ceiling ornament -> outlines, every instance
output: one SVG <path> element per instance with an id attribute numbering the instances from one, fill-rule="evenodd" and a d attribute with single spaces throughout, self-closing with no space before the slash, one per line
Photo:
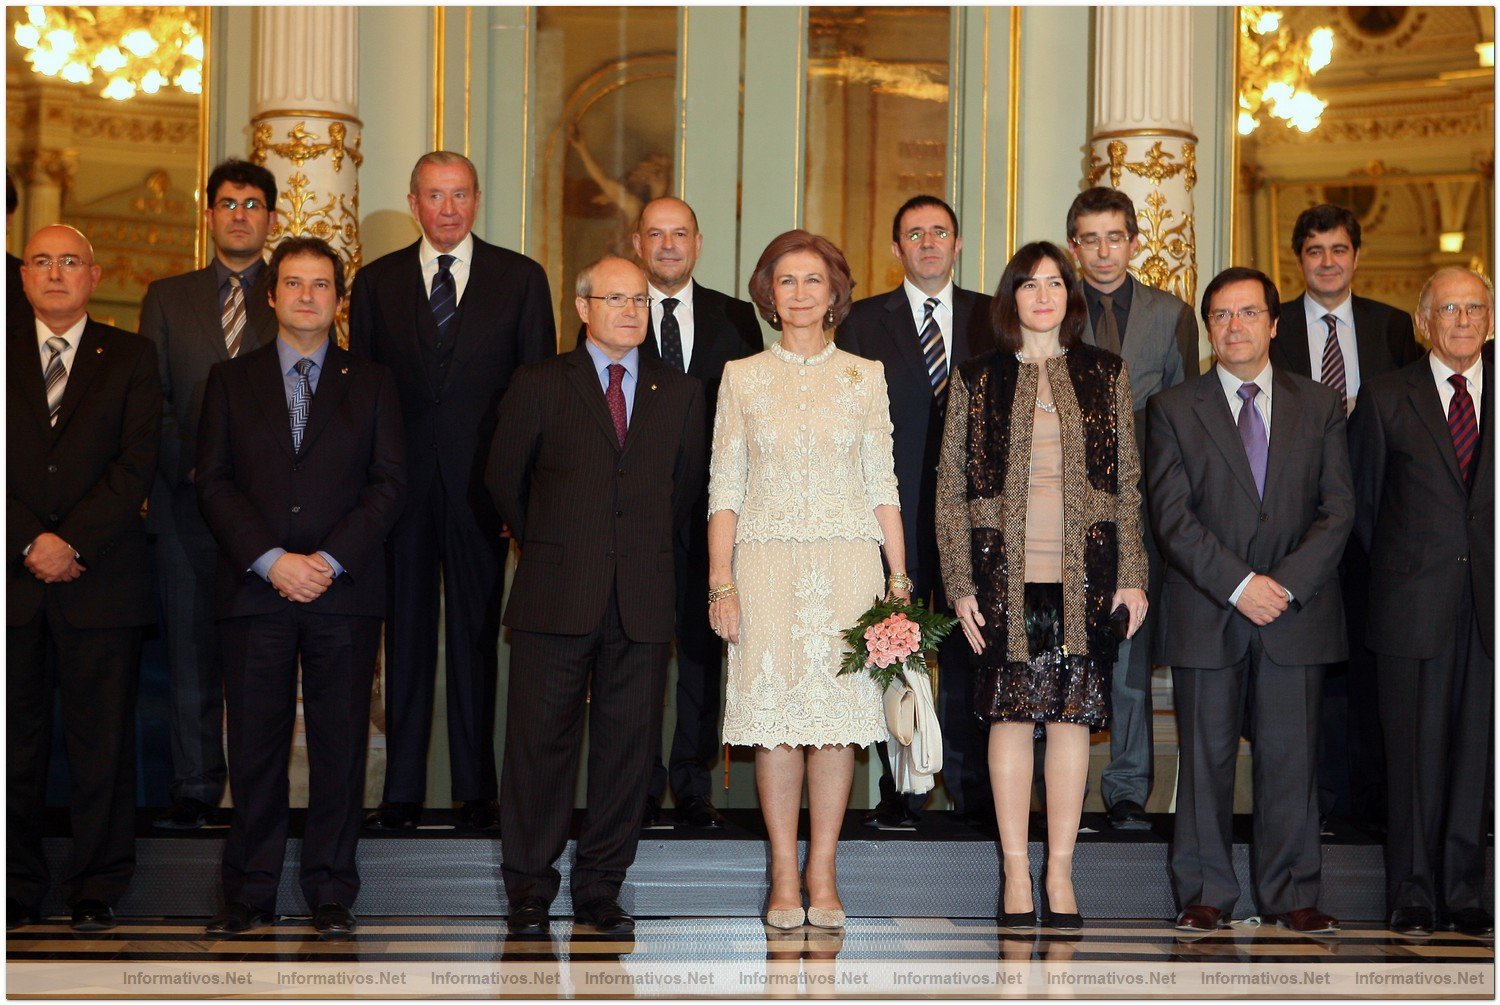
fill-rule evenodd
<path id="1" fill-rule="evenodd" d="M 1331 27 L 1317 27 L 1304 37 L 1296 35 L 1284 25 L 1281 11 L 1273 7 L 1245 6 L 1240 8 L 1240 78 L 1238 130 L 1241 135 L 1251 134 L 1268 118 L 1277 119 L 1305 133 L 1316 129 L 1327 104 L 1310 91 L 1310 79 L 1331 61 L 1334 35 Z"/>
<path id="2" fill-rule="evenodd" d="M 93 85 L 103 78 L 102 97 L 125 101 L 139 93 L 153 94 L 172 85 L 191 95 L 202 93 L 204 44 L 197 21 L 199 8 L 180 6 L 140 7 L 29 6 L 15 26 L 14 37 L 35 72 L 81 85 Z"/>

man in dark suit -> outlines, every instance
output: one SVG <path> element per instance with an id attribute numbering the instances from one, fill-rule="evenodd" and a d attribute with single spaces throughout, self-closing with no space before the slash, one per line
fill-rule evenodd
<path id="1" fill-rule="evenodd" d="M 912 597 L 926 601 L 935 610 L 952 613 L 941 584 L 934 527 L 935 474 L 947 399 L 947 377 L 953 366 L 994 347 L 989 296 L 957 287 L 952 280 L 954 260 L 962 245 L 955 213 L 942 199 L 918 194 L 899 207 L 892 221 L 892 253 L 901 263 L 906 277 L 897 289 L 855 302 L 836 336 L 841 349 L 884 363 L 893 431 L 893 447 L 906 542 L 907 572 L 912 581 Z M 942 775 L 956 811 L 979 826 L 993 829 L 994 817 L 987 767 L 987 732 L 972 714 L 972 671 L 967 647 L 956 632 L 939 650 L 938 705 L 944 743 Z M 885 743 L 876 745 L 882 764 L 879 804 L 865 822 L 878 828 L 910 829 L 927 795 L 902 796 L 896 791 Z"/>
<path id="2" fill-rule="evenodd" d="M 1291 243 L 1304 275 L 1305 293 L 1284 305 L 1281 333 L 1272 345 L 1272 365 L 1332 386 L 1346 401 L 1346 415 L 1353 410 L 1364 381 L 1412 363 L 1420 354 L 1410 315 L 1398 308 L 1351 294 L 1361 246 L 1361 227 L 1357 216 L 1347 208 L 1325 204 L 1302 211 L 1294 225 Z M 1348 814 L 1363 825 L 1381 827 L 1385 819 L 1384 765 L 1374 656 L 1366 646 L 1368 559 L 1357 537 L 1351 535 L 1340 569 L 1350 653 L 1347 662 L 1330 667 L 1326 677 L 1319 757 L 1321 815 Z"/>
<path id="3" fill-rule="evenodd" d="M 646 275 L 624 259 L 605 258 L 583 270 L 577 281 L 575 306 L 586 327 L 586 339 L 572 352 L 520 370 L 500 409 L 486 483 L 520 546 L 521 556 L 503 623 L 513 631 L 500 816 L 511 933 L 542 932 L 561 879 L 554 864 L 567 842 L 585 708 L 590 722 L 587 808 L 570 877 L 575 918 L 606 932 L 629 932 L 635 922 L 619 902 L 620 886 L 636 852 L 650 767 L 657 756 L 668 653 L 675 626 L 674 541 L 703 488 L 705 441 L 702 384 L 641 351 L 649 314 Z"/>
<path id="4" fill-rule="evenodd" d="M 705 395 L 705 436 L 711 438 L 719 385 L 725 362 L 759 353 L 764 343 L 753 305 L 700 285 L 692 276 L 703 243 L 694 212 L 686 202 L 665 196 L 646 204 L 631 239 L 636 255 L 648 277 L 647 291 L 652 301 L 642 355 L 661 360 L 701 381 Z M 723 667 L 723 643 L 708 624 L 707 470 L 691 515 L 675 543 L 677 601 L 676 644 L 677 658 L 676 723 L 667 766 L 658 761 L 651 773 L 643 826 L 654 824 L 669 778 L 679 818 L 690 827 L 716 828 L 724 821 L 712 804 L 710 772 L 721 749 L 719 723 Z"/>
<path id="5" fill-rule="evenodd" d="M 420 158 L 411 175 L 409 207 L 423 229 L 420 241 L 366 265 L 353 283 L 349 351 L 388 366 L 396 376 L 410 453 L 408 501 L 390 541 L 392 615 L 386 624 L 385 683 L 387 758 L 382 807 L 367 818 L 367 827 L 398 830 L 416 827 L 424 800 L 434 699 L 440 596 L 445 610 L 446 716 L 452 801 L 462 803 L 461 825 L 486 830 L 497 825 L 494 730 L 500 607 L 508 539 L 482 483 L 498 407 L 516 367 L 555 354 L 556 338 L 548 279 L 539 264 L 521 254 L 480 241 L 470 233 L 481 200 L 477 169 L 461 154 L 438 150 Z"/>
<path id="6" fill-rule="evenodd" d="M 1084 340 L 1122 356 L 1128 365 L 1135 410 L 1135 427 L 1144 472 L 1145 406 L 1153 395 L 1198 374 L 1199 328 L 1189 305 L 1175 296 L 1138 282 L 1129 272 L 1129 263 L 1141 248 L 1136 211 L 1128 195 L 1116 189 L 1095 186 L 1077 195 L 1067 213 L 1068 241 L 1079 265 L 1091 323 Z M 1101 792 L 1112 826 L 1118 829 L 1149 829 L 1144 807 L 1152 787 L 1154 771 L 1151 689 L 1151 634 L 1157 620 L 1149 617 L 1133 638 L 1122 641 L 1112 675 L 1110 739 L 1111 757 L 1101 776 Z M 1146 519 L 1142 520 L 1149 570 L 1149 600 L 1154 606 L 1160 597 L 1161 559 Z"/>
<path id="7" fill-rule="evenodd" d="M 86 237 L 71 227 L 57 225 L 41 228 L 27 244 L 21 276 L 36 319 L 13 320 L 7 336 L 7 735 L 7 927 L 35 922 L 50 882 L 41 826 L 51 744 L 54 683 L 59 691 L 69 770 L 72 844 L 63 880 L 75 930 L 94 931 L 114 927 L 113 907 L 126 890 L 134 870 L 135 704 L 142 626 L 155 622 L 142 510 L 155 468 L 162 416 L 154 350 L 147 340 L 89 319 L 85 309 L 101 275 Z"/>
<path id="8" fill-rule="evenodd" d="M 1279 300 L 1270 279 L 1254 269 L 1230 268 L 1207 284 L 1201 310 L 1218 363 L 1209 373 L 1152 397 L 1149 403 L 1148 480 L 1151 517 L 1166 568 L 1155 643 L 1158 661 L 1172 666 L 1181 747 L 1175 830 L 1169 861 L 1183 930 L 1210 931 L 1225 925 L 1240 893 L 1231 858 L 1233 785 L 1239 738 L 1246 735 L 1253 742 L 1254 834 L 1252 869 L 1256 907 L 1263 917 L 1300 932 L 1337 932 L 1338 920 L 1318 910 L 1321 862 L 1314 754 L 1323 667 L 1347 654 L 1336 567 L 1355 515 L 1342 404 L 1333 390 L 1270 365 L 1269 346 L 1276 335 Z"/>
<path id="9" fill-rule="evenodd" d="M 1376 654 L 1381 717 L 1386 745 L 1389 820 L 1385 851 L 1386 890 L 1391 929 L 1410 936 L 1430 936 L 1439 923 L 1477 937 L 1493 935 L 1493 913 L 1485 901 L 1486 832 L 1491 819 L 1494 709 L 1494 525 L 1495 449 L 1493 396 L 1493 291 L 1483 279 L 1466 269 L 1444 268 L 1429 280 L 1420 297 L 1416 323 L 1433 347 L 1427 357 L 1368 382 L 1350 424 L 1350 446 L 1356 484 L 1358 536 L 1368 551 L 1371 566 L 1369 644 Z"/>
<path id="10" fill-rule="evenodd" d="M 223 672 L 213 614 L 213 589 L 218 547 L 199 510 L 194 484 L 198 427 L 209 368 L 217 363 L 253 351 L 276 337 L 275 315 L 257 286 L 263 270 L 262 253 L 270 226 L 275 223 L 276 179 L 262 166 L 230 159 L 213 169 L 205 189 L 205 219 L 215 246 L 215 258 L 206 268 L 151 283 L 142 304 L 140 332 L 155 344 L 165 405 L 157 475 L 147 515 L 147 532 L 154 536 L 157 590 L 164 632 L 170 688 L 169 719 L 173 761 L 172 806 L 152 822 L 159 829 L 194 829 L 205 825 L 223 797 L 226 773 L 223 751 Z"/>
<path id="11" fill-rule="evenodd" d="M 351 909 L 360 886 L 355 854 L 360 825 L 371 694 L 382 617 L 388 613 L 384 543 L 400 509 L 404 488 L 404 443 L 395 381 L 387 368 L 352 356 L 332 343 L 329 332 L 344 291 L 343 265 L 336 252 L 316 237 L 284 239 L 267 266 L 267 297 L 276 314 L 279 333 L 273 343 L 210 369 L 199 433 L 196 486 L 205 518 L 221 547 L 216 598 L 225 673 L 230 775 L 235 805 L 222 866 L 225 909 L 206 926 L 209 936 L 241 932 L 270 921 L 275 908 L 289 820 L 287 771 L 296 711 L 299 661 L 309 763 L 308 809 L 301 854 L 301 887 L 317 930 L 327 936 L 347 936 L 355 926 Z"/>

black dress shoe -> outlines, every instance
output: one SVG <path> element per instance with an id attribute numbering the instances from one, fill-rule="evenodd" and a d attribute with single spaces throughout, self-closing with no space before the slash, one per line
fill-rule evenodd
<path id="1" fill-rule="evenodd" d="M 225 905 L 224 909 L 211 919 L 205 927 L 205 935 L 216 936 L 237 934 L 271 924 L 275 918 L 272 913 L 257 910 L 244 902 L 232 901 Z"/>
<path id="2" fill-rule="evenodd" d="M 39 923 L 40 919 L 39 912 L 13 897 L 7 897 L 7 926 L 8 930 Z"/>
<path id="3" fill-rule="evenodd" d="M 910 830 L 915 829 L 919 819 L 909 808 L 904 798 L 899 796 L 881 800 L 874 809 L 865 817 L 864 825 L 878 829 Z"/>
<path id="4" fill-rule="evenodd" d="M 635 921 L 620 905 L 614 898 L 605 897 L 593 900 L 575 908 L 575 921 L 589 925 L 601 932 L 606 934 L 632 932 L 635 927 Z"/>
<path id="5" fill-rule="evenodd" d="M 1109 810 L 1108 817 L 1111 827 L 1118 830 L 1150 830 L 1151 824 L 1142 805 L 1132 800 L 1125 799 L 1115 803 Z"/>
<path id="6" fill-rule="evenodd" d="M 330 902 L 318 906 L 314 911 L 312 922 L 314 929 L 324 938 L 341 938 L 351 936 L 355 930 L 357 923 L 350 909 L 344 905 L 334 902 Z"/>
<path id="7" fill-rule="evenodd" d="M 1037 927 L 1037 916 L 1034 910 L 1023 912 L 1002 912 L 997 917 L 997 925 L 1002 928 L 1015 929 L 1033 929 Z"/>
<path id="8" fill-rule="evenodd" d="M 71 928 L 75 931 L 85 932 L 102 931 L 114 928 L 117 923 L 112 908 L 101 901 L 92 899 L 78 901 L 72 908 Z"/>
<path id="9" fill-rule="evenodd" d="M 722 828 L 725 824 L 725 819 L 706 797 L 697 797 L 678 808 L 678 815 L 687 826 L 698 829 L 713 829 Z"/>
<path id="10" fill-rule="evenodd" d="M 407 802 L 383 802 L 380 807 L 367 815 L 364 822 L 364 827 L 369 830 L 390 831 L 408 830 L 416 828 L 420 817 L 422 808 L 420 804 Z"/>
<path id="11" fill-rule="evenodd" d="M 511 935 L 532 935 L 546 932 L 549 926 L 549 903 L 541 897 L 532 896 L 522 898 L 513 904 L 507 920 L 507 930 Z"/>
<path id="12" fill-rule="evenodd" d="M 647 795 L 644 800 L 644 805 L 641 824 L 642 829 L 655 829 L 671 825 L 664 824 L 661 817 L 661 810 L 659 801 Z"/>
<path id="13" fill-rule="evenodd" d="M 1391 931 L 1404 936 L 1413 937 L 1428 937 L 1434 934 L 1434 921 L 1433 914 L 1429 909 L 1421 907 L 1405 907 L 1395 909 L 1391 914 L 1389 926 Z"/>
<path id="14" fill-rule="evenodd" d="M 152 826 L 157 829 L 176 830 L 189 830 L 202 828 L 208 824 L 216 808 L 196 798 L 184 797 L 177 800 L 165 811 L 153 819 Z"/>
<path id="15" fill-rule="evenodd" d="M 498 829 L 499 825 L 499 810 L 497 802 L 491 798 L 483 800 L 468 800 L 463 803 L 460 813 L 460 828 L 483 831 Z"/>
<path id="16" fill-rule="evenodd" d="M 1493 916 L 1482 908 L 1464 908 L 1449 913 L 1449 927 L 1463 934 L 1479 937 L 1493 936 L 1494 932 Z"/>

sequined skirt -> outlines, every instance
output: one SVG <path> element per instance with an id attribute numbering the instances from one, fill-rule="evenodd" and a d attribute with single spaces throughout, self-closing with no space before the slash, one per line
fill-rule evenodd
<path id="1" fill-rule="evenodd" d="M 986 661 L 983 656 L 977 658 L 973 707 L 978 718 L 988 722 L 1036 722 L 1039 736 L 1044 722 L 1056 722 L 1086 725 L 1092 732 L 1109 728 L 1112 657 L 1107 664 L 1093 656 L 1067 653 L 1062 644 L 1062 584 L 1024 584 L 1024 612 L 1029 658 L 1025 660 Z M 999 623 L 994 629 L 1003 633 L 1006 627 Z"/>

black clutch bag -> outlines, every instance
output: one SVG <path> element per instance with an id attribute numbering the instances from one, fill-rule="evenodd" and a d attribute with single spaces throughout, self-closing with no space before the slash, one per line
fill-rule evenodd
<path id="1" fill-rule="evenodd" d="M 1108 620 L 1109 626 L 1119 641 L 1124 641 L 1127 637 L 1130 620 L 1130 612 L 1126 605 L 1122 603 L 1113 611 Z"/>

